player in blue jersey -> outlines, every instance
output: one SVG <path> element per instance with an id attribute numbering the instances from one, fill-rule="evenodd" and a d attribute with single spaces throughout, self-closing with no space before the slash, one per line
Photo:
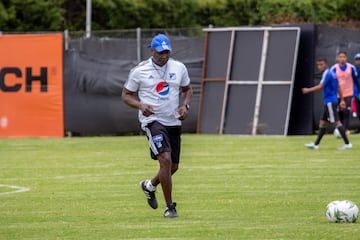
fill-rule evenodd
<path id="1" fill-rule="evenodd" d="M 355 67 L 351 64 L 347 62 L 347 53 L 344 51 L 339 51 L 337 54 L 337 63 L 333 65 L 330 69 L 336 76 L 339 82 L 339 86 L 341 89 L 346 106 L 342 109 L 340 109 L 339 114 L 340 120 L 344 126 L 347 134 L 349 134 L 349 123 L 351 114 L 351 103 L 354 93 L 354 88 L 358 85 L 357 78 L 357 73 Z"/>
<path id="2" fill-rule="evenodd" d="M 357 116 L 359 119 L 360 121 L 360 90 L 356 84 L 354 87 L 354 98 L 356 106 L 356 110 Z M 360 83 L 360 53 L 356 53 L 354 57 L 354 65 L 356 69 L 358 77 L 358 83 Z"/>
<path id="3" fill-rule="evenodd" d="M 338 80 L 333 72 L 329 70 L 327 60 L 322 58 L 317 60 L 317 67 L 319 71 L 323 72 L 321 80 L 319 84 L 313 87 L 309 88 L 302 88 L 303 94 L 307 94 L 316 91 L 323 90 L 323 98 L 324 108 L 322 116 L 319 123 L 319 131 L 316 139 L 314 143 L 305 144 L 305 147 L 312 149 L 318 149 L 320 142 L 322 138 L 326 132 L 327 124 L 333 124 L 337 128 L 343 139 L 345 144 L 339 150 L 344 150 L 352 148 L 352 144 L 349 142 L 348 138 L 345 133 L 345 129 L 339 119 L 338 109 L 338 105 L 340 105 L 340 108 L 344 108 L 345 104 L 339 84 Z M 340 102 L 338 104 L 338 93 L 340 98 Z"/>

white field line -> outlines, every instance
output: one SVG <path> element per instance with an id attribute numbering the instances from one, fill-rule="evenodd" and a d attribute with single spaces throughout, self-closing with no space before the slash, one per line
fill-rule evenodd
<path id="1" fill-rule="evenodd" d="M 12 191 L 4 192 L 0 192 L 0 195 L 5 195 L 18 193 L 30 191 L 31 189 L 26 187 L 18 186 L 14 186 L 10 185 L 0 184 L 0 187 L 3 187 L 12 189 Z"/>
<path id="2" fill-rule="evenodd" d="M 137 175 L 135 174 L 141 175 L 148 174 L 154 172 L 151 170 L 148 170 L 144 171 L 128 171 L 114 172 L 107 174 L 86 173 L 82 174 L 62 175 L 55 176 L 53 177 L 49 176 L 41 177 L 33 177 L 13 178 L 1 178 L 0 176 L 0 181 L 15 181 L 34 180 L 32 181 L 39 180 L 53 180 L 53 179 L 57 180 L 61 180 L 75 178 L 92 178 L 90 179 L 99 178 L 103 178 L 111 176 L 116 176 L 133 175 Z"/>

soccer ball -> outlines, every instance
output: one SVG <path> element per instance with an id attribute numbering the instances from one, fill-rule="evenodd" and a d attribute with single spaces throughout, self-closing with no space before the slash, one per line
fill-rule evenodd
<path id="1" fill-rule="evenodd" d="M 351 201 L 347 200 L 344 200 L 340 201 L 333 201 L 328 204 L 326 208 L 325 215 L 327 219 L 329 222 L 342 223 L 355 223 L 358 217 L 359 210 L 356 204 Z"/>
<path id="2" fill-rule="evenodd" d="M 333 135 L 337 138 L 341 138 L 341 135 L 338 129 L 336 127 L 333 132 Z"/>

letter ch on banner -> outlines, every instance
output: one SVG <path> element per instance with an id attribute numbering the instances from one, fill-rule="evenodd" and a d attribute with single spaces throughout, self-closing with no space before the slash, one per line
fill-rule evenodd
<path id="1" fill-rule="evenodd" d="M 1 54 L 0 63 L 0 137 L 64 137 L 63 98 L 63 38 L 62 34 L 28 34 L 24 35 L 0 35 L 0 50 Z"/>

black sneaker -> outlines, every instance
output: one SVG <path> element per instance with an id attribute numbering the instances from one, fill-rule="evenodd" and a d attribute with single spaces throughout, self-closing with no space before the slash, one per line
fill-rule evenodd
<path id="1" fill-rule="evenodd" d="M 169 218 L 173 218 L 178 217 L 178 215 L 176 209 L 176 203 L 175 202 L 168 205 L 167 206 L 164 212 L 164 217 Z"/>
<path id="2" fill-rule="evenodd" d="M 140 181 L 140 186 L 143 191 L 144 192 L 147 199 L 147 201 L 151 208 L 156 209 L 158 208 L 158 205 L 155 193 L 155 191 L 149 191 L 146 187 L 145 182 L 147 181 L 142 181 L 141 183 Z"/>

